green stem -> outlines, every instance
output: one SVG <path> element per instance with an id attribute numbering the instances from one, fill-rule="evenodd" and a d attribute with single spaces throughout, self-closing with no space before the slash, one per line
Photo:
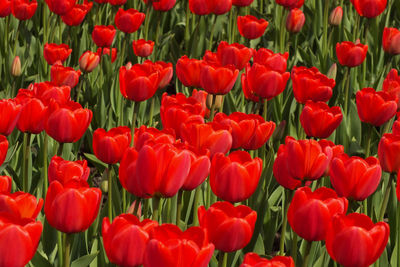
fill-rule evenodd
<path id="1" fill-rule="evenodd" d="M 66 267 L 70 267 L 70 257 L 72 236 L 73 238 L 72 234 L 64 234 L 64 259 L 63 266 Z"/>
<path id="2" fill-rule="evenodd" d="M 285 47 L 285 45 L 286 29 L 285 24 L 286 10 L 284 7 L 281 7 L 281 16 L 280 33 L 280 49 L 280 53 L 284 53 Z"/>
<path id="3" fill-rule="evenodd" d="M 379 214 L 378 221 L 379 222 L 383 221 L 386 210 L 390 195 L 391 187 L 391 183 L 396 179 L 396 175 L 395 173 L 391 173 L 387 184 L 386 185 L 384 198 L 381 205 Z"/>
<path id="4" fill-rule="evenodd" d="M 213 42 L 214 33 L 215 29 L 216 15 L 212 15 L 211 22 L 212 23 L 210 37 L 208 49 L 211 50 L 212 50 Z"/>
<path id="5" fill-rule="evenodd" d="M 133 102 L 134 107 L 133 108 L 132 120 L 131 131 L 131 136 L 132 136 L 131 141 L 131 145 L 133 148 L 134 144 L 134 135 L 135 131 L 136 123 L 137 118 L 140 104 L 140 102 Z"/>
<path id="6" fill-rule="evenodd" d="M 197 187 L 195 190 L 195 194 L 193 208 L 193 226 L 198 226 L 199 224 L 198 216 L 198 212 L 197 211 L 199 206 L 200 190 L 201 190 L 200 187 Z"/>
<path id="7" fill-rule="evenodd" d="M 154 43 L 155 43 L 153 51 L 153 59 L 154 63 L 156 61 L 158 57 L 157 58 L 157 53 L 159 45 L 159 33 L 161 26 L 160 28 L 161 20 L 161 15 L 156 13 L 157 21 L 156 31 L 155 34 Z M 163 17 L 165 14 L 165 12 L 163 12 Z"/>
<path id="8" fill-rule="evenodd" d="M 232 35 L 233 27 L 232 23 L 233 17 L 233 8 L 231 8 L 229 12 L 228 25 L 228 41 L 231 45 L 232 41 Z"/>
<path id="9" fill-rule="evenodd" d="M 305 267 L 308 267 L 309 263 L 309 258 L 311 249 L 312 241 L 305 241 L 307 242 L 306 245 L 304 256 L 303 265 L 301 266 Z"/>
<path id="10" fill-rule="evenodd" d="M 145 23 L 144 34 L 144 38 L 147 42 L 148 38 L 149 24 L 150 20 L 151 4 L 152 3 L 148 3 L 146 8 Z"/>
<path id="11" fill-rule="evenodd" d="M 187 55 L 190 56 L 189 53 L 190 49 L 189 51 L 190 33 L 190 20 L 191 12 L 189 8 L 189 1 L 185 1 L 186 3 L 186 16 L 185 33 L 184 37 L 185 43 L 185 50 Z"/>
<path id="12" fill-rule="evenodd" d="M 295 264 L 296 264 L 297 258 L 297 244 L 298 236 L 293 230 L 292 246 L 291 255 Z"/>
<path id="13" fill-rule="evenodd" d="M 112 221 L 113 217 L 113 210 L 112 193 L 112 184 L 111 167 L 112 167 L 110 163 L 107 168 L 104 170 L 107 172 L 108 184 L 108 216 L 110 221 Z"/>
<path id="14" fill-rule="evenodd" d="M 64 143 L 59 143 L 59 146 L 57 152 L 57 156 L 62 157 L 63 153 L 63 151 Z"/>
<path id="15" fill-rule="evenodd" d="M 227 256 L 228 254 L 224 252 L 220 251 L 219 254 L 218 267 L 226 267 L 227 265 Z"/>
<path id="16" fill-rule="evenodd" d="M 42 152 L 43 158 L 43 180 L 44 190 L 43 195 L 46 196 L 48 187 L 48 168 L 47 164 L 48 156 L 48 136 L 44 131 L 43 142 Z"/>
<path id="17" fill-rule="evenodd" d="M 280 244 L 280 248 L 279 255 L 282 255 L 282 257 L 285 253 L 284 249 L 285 247 L 285 239 L 287 224 L 288 220 L 287 219 L 287 215 L 290 202 L 293 195 L 294 190 L 293 192 L 290 192 L 290 194 L 289 199 L 286 199 L 285 204 L 283 218 L 282 226 L 281 231 Z M 286 189 L 285 191 L 287 191 Z"/>
<path id="18" fill-rule="evenodd" d="M 216 101 L 216 95 L 212 95 L 212 100 L 211 105 L 210 116 L 209 121 L 212 122 L 214 118 L 215 109 Z"/>
<path id="19" fill-rule="evenodd" d="M 153 209 L 152 220 L 157 221 L 158 221 L 159 217 L 159 210 L 160 198 L 156 196 L 155 195 L 152 199 L 153 203 Z"/>
<path id="20" fill-rule="evenodd" d="M 149 122 L 148 126 L 151 127 L 152 125 L 154 113 L 155 100 L 155 96 L 154 95 L 151 99 L 150 109 L 149 116 Z"/>
<path id="21" fill-rule="evenodd" d="M 177 203 L 176 220 L 176 224 L 179 228 L 180 226 L 181 216 L 182 208 L 182 204 L 183 190 L 180 190 L 178 193 L 177 199 Z"/>
<path id="22" fill-rule="evenodd" d="M 23 165 L 24 166 L 23 173 L 23 191 L 25 192 L 29 192 L 28 177 L 29 179 L 28 171 L 29 173 L 29 166 L 30 148 L 30 144 L 31 134 L 27 132 L 25 134 L 24 132 L 23 146 L 24 150 L 23 151 L 23 156 L 24 160 Z"/>
<path id="23" fill-rule="evenodd" d="M 365 158 L 369 157 L 370 155 L 370 149 L 372 134 L 373 130 L 373 126 L 369 124 L 367 124 L 368 130 L 367 138 L 366 139 Z"/>
<path id="24" fill-rule="evenodd" d="M 326 70 L 327 57 L 328 47 L 327 39 L 328 29 L 328 25 L 329 11 L 330 1 L 328 0 L 326 0 L 324 4 L 324 13 L 323 32 L 323 62 L 324 68 L 322 69 Z"/>
<path id="25" fill-rule="evenodd" d="M 82 78 L 80 81 L 77 89 L 76 102 L 79 103 L 82 89 L 82 87 L 85 82 L 85 73 L 83 73 Z"/>
<path id="26" fill-rule="evenodd" d="M 19 20 L 17 30 L 15 34 L 14 47 L 14 49 L 13 54 L 15 58 L 16 55 L 16 50 L 18 43 L 19 32 L 20 30 L 20 26 L 22 22 L 20 21 Z"/>
<path id="27" fill-rule="evenodd" d="M 63 259 L 64 255 L 63 254 L 64 250 L 63 249 L 63 233 L 59 231 L 57 231 L 57 235 L 58 251 L 58 260 L 59 266 L 64 266 L 63 263 L 64 262 Z"/>
<path id="28" fill-rule="evenodd" d="M 127 196 L 125 188 L 122 187 L 122 209 L 123 207 L 122 212 L 125 213 L 127 209 Z"/>
<path id="29" fill-rule="evenodd" d="M 343 80 L 343 91 L 345 95 L 344 108 L 344 115 L 347 116 L 348 114 L 348 103 L 349 95 L 350 77 L 350 69 L 351 68 L 347 67 L 346 68 Z"/>

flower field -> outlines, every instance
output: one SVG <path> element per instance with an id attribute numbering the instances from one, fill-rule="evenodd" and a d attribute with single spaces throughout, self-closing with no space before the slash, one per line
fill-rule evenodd
<path id="1" fill-rule="evenodd" d="M 390 0 L 93 0 L 0 0 L 0 267 L 87 267 L 103 266 L 144 267 L 312 267 L 337 267 L 400 266 L 400 123 L 400 63 L 400 0 Z"/>

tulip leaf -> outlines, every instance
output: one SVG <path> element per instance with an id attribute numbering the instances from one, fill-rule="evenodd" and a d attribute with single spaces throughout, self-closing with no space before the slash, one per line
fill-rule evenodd
<path id="1" fill-rule="evenodd" d="M 38 251 L 37 251 L 31 261 L 32 266 L 48 267 L 52 267 L 53 265 Z"/>
<path id="2" fill-rule="evenodd" d="M 85 267 L 89 266 L 92 261 L 96 258 L 99 252 L 97 252 L 95 253 L 83 256 L 72 262 L 71 267 Z"/>

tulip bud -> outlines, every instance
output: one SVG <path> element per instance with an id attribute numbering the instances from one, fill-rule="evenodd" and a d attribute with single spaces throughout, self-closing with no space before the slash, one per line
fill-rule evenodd
<path id="1" fill-rule="evenodd" d="M 108 193 L 108 181 L 106 180 L 102 180 L 104 181 L 101 181 L 100 187 L 102 192 L 104 193 Z"/>
<path id="2" fill-rule="evenodd" d="M 16 77 L 20 76 L 22 72 L 21 69 L 21 62 L 19 56 L 16 56 L 13 61 L 12 64 L 11 70 L 11 74 Z"/>
<path id="3" fill-rule="evenodd" d="M 287 17 L 286 22 L 286 29 L 290 32 L 294 33 L 298 33 L 302 28 L 305 22 L 305 16 L 303 12 L 300 9 L 294 8 L 295 9 L 291 9 Z"/>
<path id="4" fill-rule="evenodd" d="M 127 70 L 131 69 L 132 65 L 131 61 L 130 63 L 129 61 L 125 66 Z"/>
<path id="5" fill-rule="evenodd" d="M 89 51 L 85 51 L 81 56 L 79 60 L 79 63 L 81 71 L 86 72 L 92 72 L 98 65 L 100 61 L 100 57 L 99 54 Z"/>
<path id="6" fill-rule="evenodd" d="M 343 12 L 343 11 L 342 7 L 339 6 L 332 10 L 332 11 L 329 17 L 329 24 L 333 25 L 334 26 L 339 26 L 342 20 Z"/>
<path id="7" fill-rule="evenodd" d="M 335 63 L 333 63 L 329 69 L 327 74 L 326 76 L 331 79 L 335 79 L 334 80 L 336 79 L 337 71 L 337 64 Z"/>

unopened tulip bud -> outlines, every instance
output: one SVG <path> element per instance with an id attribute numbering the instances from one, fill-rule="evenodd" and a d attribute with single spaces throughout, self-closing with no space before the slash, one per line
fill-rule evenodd
<path id="1" fill-rule="evenodd" d="M 11 70 L 11 74 L 16 77 L 20 76 L 22 72 L 21 69 L 21 62 L 19 56 L 16 56 L 13 61 L 12 64 Z"/>
<path id="2" fill-rule="evenodd" d="M 337 71 L 337 64 L 335 63 L 333 63 L 328 71 L 327 75 L 326 76 L 331 79 L 335 79 L 334 80 L 336 79 Z"/>
<path id="3" fill-rule="evenodd" d="M 99 54 L 96 53 L 91 51 L 85 51 L 81 56 L 79 60 L 79 63 L 81 71 L 86 72 L 92 72 L 98 65 L 100 61 L 100 57 Z"/>
<path id="4" fill-rule="evenodd" d="M 329 17 L 329 23 L 334 26 L 339 26 L 342 20 L 343 15 L 343 11 L 342 7 L 339 6 L 332 10 L 332 11 Z"/>
<path id="5" fill-rule="evenodd" d="M 286 29 L 290 32 L 294 33 L 298 33 L 302 28 L 305 22 L 305 16 L 303 12 L 300 9 L 294 8 L 295 9 L 291 9 L 287 17 L 286 22 Z"/>

